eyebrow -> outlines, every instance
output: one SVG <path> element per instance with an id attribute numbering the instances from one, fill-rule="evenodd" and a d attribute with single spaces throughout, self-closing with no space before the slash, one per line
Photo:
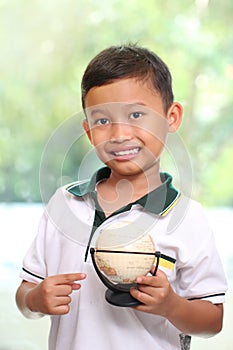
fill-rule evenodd
<path id="1" fill-rule="evenodd" d="M 146 104 L 142 102 L 134 102 L 132 103 L 125 103 L 125 106 L 123 107 L 130 107 L 128 108 L 140 106 L 146 107 Z"/>
<path id="2" fill-rule="evenodd" d="M 104 109 L 98 108 L 93 108 L 95 109 L 90 108 L 86 110 L 88 111 L 87 112 L 89 116 L 93 116 L 94 114 L 99 113 L 106 115 L 107 115 L 107 113 Z"/>
<path id="3" fill-rule="evenodd" d="M 118 105 L 122 104 L 123 107 L 129 108 L 133 107 L 140 106 L 146 107 L 146 104 L 142 102 L 135 102 L 131 103 L 125 102 L 114 102 L 110 103 L 106 103 L 100 106 L 108 106 L 112 104 L 120 104 Z M 95 113 L 105 113 L 105 110 L 101 108 L 93 108 L 91 107 L 86 109 L 88 110 L 86 111 L 90 110 L 90 114 L 93 115 Z"/>

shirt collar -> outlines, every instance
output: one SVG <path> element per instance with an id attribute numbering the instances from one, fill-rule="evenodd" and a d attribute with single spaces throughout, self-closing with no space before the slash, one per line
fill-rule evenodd
<path id="1" fill-rule="evenodd" d="M 158 215 L 165 216 L 175 205 L 180 197 L 180 193 L 172 184 L 172 176 L 165 172 L 159 174 L 160 175 L 162 183 L 159 187 L 132 203 L 130 204 L 138 204 L 145 208 L 145 210 L 153 213 Z M 66 189 L 69 192 L 78 197 L 82 197 L 88 194 L 94 194 L 96 185 L 98 182 L 109 177 L 111 173 L 111 168 L 105 167 L 100 169 L 95 172 L 90 180 L 80 181 L 75 182 L 67 186 Z"/>

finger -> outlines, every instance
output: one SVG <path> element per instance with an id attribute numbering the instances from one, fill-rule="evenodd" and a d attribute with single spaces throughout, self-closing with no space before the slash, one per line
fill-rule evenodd
<path id="1" fill-rule="evenodd" d="M 62 274 L 54 276 L 51 276 L 51 279 L 54 280 L 55 280 L 55 284 L 72 284 L 76 281 L 82 280 L 86 278 L 86 274 L 82 273 L 72 273 L 68 274 Z"/>
<path id="2" fill-rule="evenodd" d="M 157 291 L 158 290 L 157 287 L 153 287 L 145 285 L 138 285 L 137 288 L 137 290 L 141 292 L 142 293 L 146 294 L 153 297 Z"/>
<path id="3" fill-rule="evenodd" d="M 51 300 L 50 300 L 48 304 L 45 304 L 45 310 L 43 313 L 51 315 L 65 314 L 65 313 L 69 312 L 69 303 L 70 305 L 72 298 L 68 295 L 65 296 L 57 296 Z"/>
<path id="4" fill-rule="evenodd" d="M 136 279 L 136 283 L 138 284 L 142 284 L 149 285 L 155 287 L 160 287 L 166 280 L 167 282 L 167 277 L 165 273 L 163 271 L 159 271 L 158 269 L 156 276 L 138 276 Z"/>
<path id="5" fill-rule="evenodd" d="M 60 305 L 54 308 L 52 313 L 50 314 L 55 315 L 64 315 L 68 313 L 69 313 L 70 308 L 69 305 Z"/>
<path id="6" fill-rule="evenodd" d="M 70 296 L 64 296 L 56 298 L 56 304 L 54 305 L 55 307 L 64 305 L 68 305 L 70 304 L 72 299 L 71 298 Z"/>
<path id="7" fill-rule="evenodd" d="M 60 285 L 56 285 L 55 294 L 57 296 L 69 295 L 75 290 L 79 290 L 81 287 L 82 286 L 78 283 L 74 283 L 70 284 L 66 284 Z"/>
<path id="8" fill-rule="evenodd" d="M 77 283 L 74 283 L 71 285 L 73 291 L 74 290 L 79 290 L 81 288 L 81 284 Z"/>
<path id="9" fill-rule="evenodd" d="M 153 298 L 149 295 L 135 288 L 131 288 L 130 290 L 130 294 L 136 299 L 142 303 L 142 304 L 147 305 L 152 303 L 153 302 Z"/>
<path id="10" fill-rule="evenodd" d="M 58 297 L 63 296 L 67 296 L 71 294 L 73 290 L 72 285 L 68 284 L 63 284 L 65 285 L 57 285 L 54 290 L 54 295 Z"/>
<path id="11" fill-rule="evenodd" d="M 138 286 L 143 285 L 151 286 L 155 287 L 159 286 L 159 282 L 157 278 L 154 276 L 140 276 L 136 278 L 136 282 Z"/>

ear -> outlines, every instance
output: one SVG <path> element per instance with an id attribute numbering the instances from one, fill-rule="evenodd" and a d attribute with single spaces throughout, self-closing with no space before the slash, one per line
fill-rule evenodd
<path id="1" fill-rule="evenodd" d="M 171 133 L 175 133 L 179 128 L 181 124 L 182 120 L 183 109 L 180 103 L 176 102 L 174 102 L 169 109 L 167 114 L 167 118 L 169 126 L 169 127 L 168 131 Z"/>
<path id="2" fill-rule="evenodd" d="M 82 124 L 86 134 L 87 135 L 89 140 L 91 143 L 92 145 L 92 140 L 91 133 L 87 119 L 84 119 Z"/>

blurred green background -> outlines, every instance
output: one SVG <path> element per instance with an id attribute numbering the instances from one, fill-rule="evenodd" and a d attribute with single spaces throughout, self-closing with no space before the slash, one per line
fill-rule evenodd
<path id="1" fill-rule="evenodd" d="M 232 116 L 233 100 L 232 96 L 233 86 L 233 31 L 232 26 L 233 4 L 232 0 L 184 0 L 180 1 L 160 0 L 141 1 L 137 0 L 67 0 L 34 1 L 12 0 L 6 1 L 0 0 L 0 37 L 1 45 L 0 64 L 1 68 L 0 89 L 0 169 L 0 201 L 9 202 L 41 202 L 38 176 L 41 157 L 45 145 L 52 132 L 67 118 L 81 110 L 80 97 L 80 81 L 86 65 L 95 54 L 107 46 L 131 41 L 147 47 L 158 53 L 169 66 L 172 73 L 175 97 L 184 105 L 184 119 L 180 134 L 191 156 L 194 178 L 194 187 L 193 196 L 208 206 L 233 206 L 233 184 L 231 180 L 233 139 L 233 127 Z M 62 173 L 74 180 L 83 152 L 73 152 Z M 56 170 L 59 162 L 55 153 L 50 166 L 50 173 Z M 58 186 L 54 180 L 54 189 Z"/>
<path id="2" fill-rule="evenodd" d="M 9 350 L 45 350 L 47 341 L 48 318 L 35 322 L 26 320 L 19 314 L 14 303 L 14 292 L 19 281 L 17 276 L 21 265 L 21 260 L 36 230 L 37 220 L 41 213 L 41 191 L 39 179 L 42 155 L 51 136 L 71 116 L 78 115 L 77 124 L 81 122 L 80 82 L 85 68 L 92 57 L 107 46 L 135 42 L 156 52 L 168 65 L 172 73 L 175 99 L 181 102 L 184 108 L 184 120 L 179 134 L 192 160 L 193 180 L 193 197 L 209 208 L 221 207 L 221 211 L 210 211 L 210 217 L 218 233 L 218 243 L 223 253 L 227 250 L 227 273 L 233 281 L 233 252 L 230 240 L 233 201 L 232 162 L 233 140 L 233 123 L 232 119 L 233 101 L 232 93 L 233 89 L 233 0 L 150 0 L 146 1 L 132 0 L 0 0 L 0 193 L 0 229 L 1 233 L 0 266 L 0 308 L 2 312 L 0 319 L 0 349 Z M 53 155 L 46 164 L 43 175 L 48 178 L 50 195 L 64 181 L 70 182 L 76 179 L 80 163 L 89 149 L 88 143 L 82 139 L 69 153 L 65 160 L 55 147 Z M 232 350 L 231 325 L 233 321 L 232 307 L 233 300 L 231 291 L 228 295 L 224 332 L 208 341 L 195 339 L 193 349 L 212 349 Z M 182 157 L 176 160 L 179 168 L 185 170 Z"/>

